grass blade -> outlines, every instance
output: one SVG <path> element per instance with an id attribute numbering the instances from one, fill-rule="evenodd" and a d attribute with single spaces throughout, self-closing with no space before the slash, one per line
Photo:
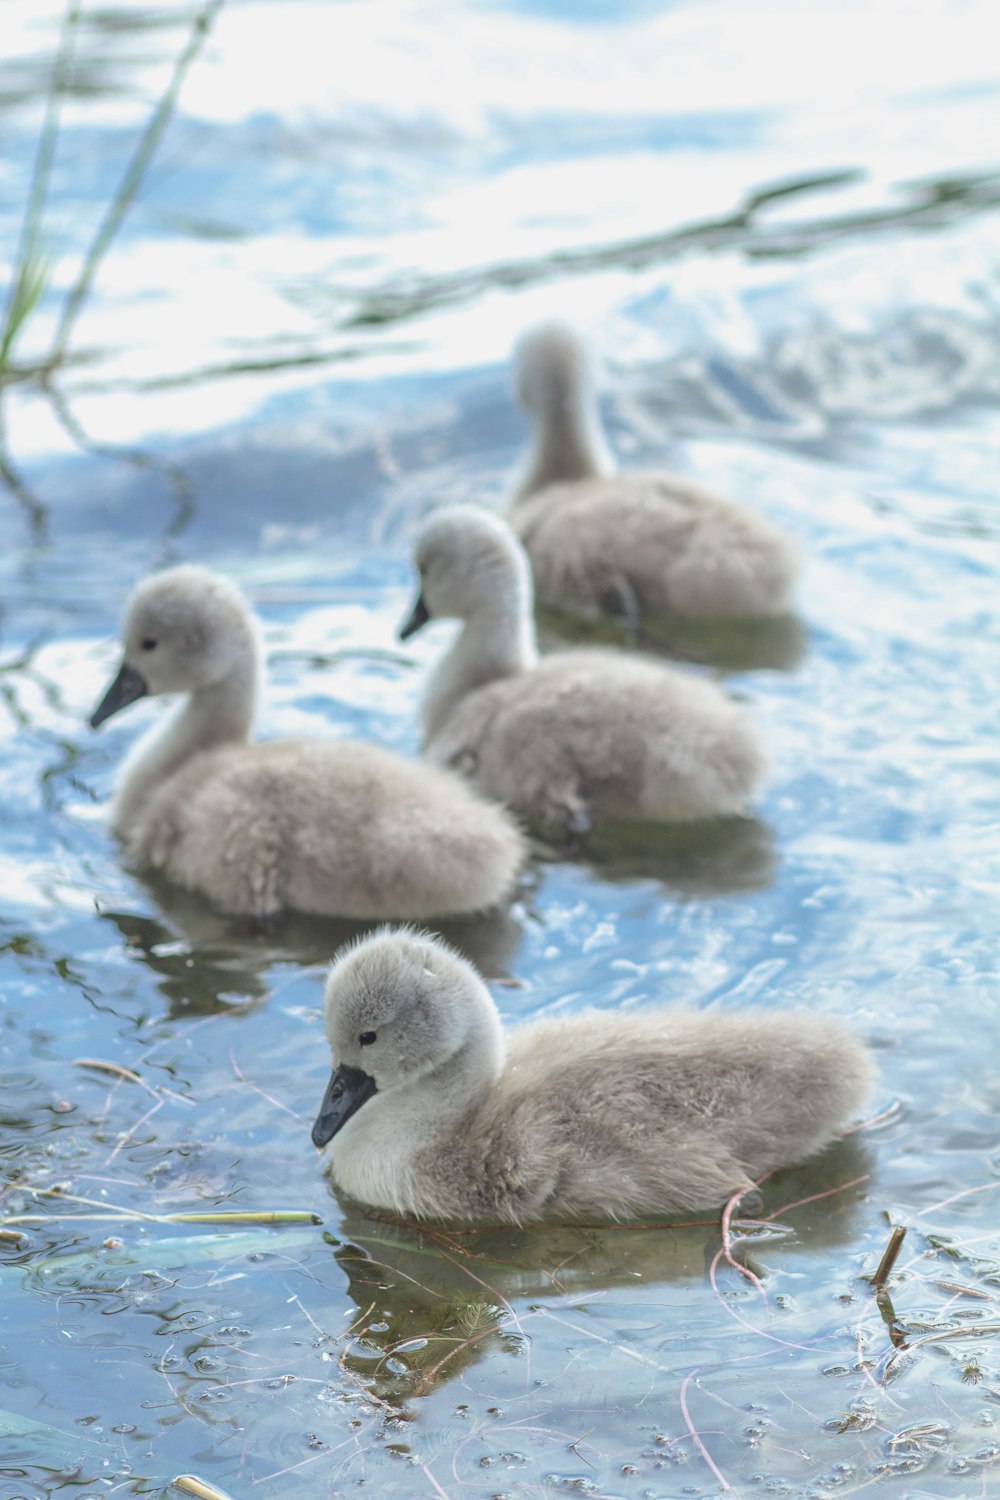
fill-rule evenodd
<path id="1" fill-rule="evenodd" d="M 35 1261 L 29 1265 L 17 1264 L 0 1265 L 0 1286 L 15 1275 L 56 1274 L 63 1276 L 83 1268 L 91 1278 L 99 1271 L 133 1267 L 138 1270 L 171 1269 L 224 1261 L 259 1252 L 263 1249 L 292 1253 L 316 1244 L 315 1230 L 299 1225 L 276 1228 L 264 1238 L 252 1228 L 240 1233 L 224 1233 L 165 1239 L 145 1239 L 132 1246 L 109 1250 L 93 1247 Z"/>
<path id="2" fill-rule="evenodd" d="M 305 1224 L 318 1225 L 323 1222 L 322 1217 L 314 1212 L 294 1210 L 249 1211 L 214 1211 L 173 1213 L 162 1217 L 163 1221 L 173 1223 L 225 1225 L 230 1224 L 280 1225 L 289 1224 Z"/>
<path id="3" fill-rule="evenodd" d="M 34 1449 L 40 1454 L 42 1450 L 55 1449 L 60 1462 L 65 1460 L 67 1453 L 77 1453 L 81 1444 L 93 1447 L 99 1446 L 97 1440 L 74 1432 L 66 1432 L 50 1425 L 0 1408 L 0 1438 L 11 1437 L 21 1437 L 30 1439 Z"/>
<path id="4" fill-rule="evenodd" d="M 232 1496 L 194 1475 L 181 1475 L 176 1477 L 170 1482 L 176 1487 L 203 1500 L 232 1500 Z"/>

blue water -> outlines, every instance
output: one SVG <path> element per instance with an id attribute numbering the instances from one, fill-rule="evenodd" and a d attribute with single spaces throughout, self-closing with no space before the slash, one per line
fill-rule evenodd
<path id="1" fill-rule="evenodd" d="M 0 1240 L 0 1500 L 166 1494 L 188 1472 L 234 1496 L 666 1497 L 735 1494 L 985 1497 L 1000 1467 L 1000 1017 L 996 981 L 997 812 L 998 72 L 990 6 L 956 1 L 770 9 L 724 0 L 645 5 L 330 3 L 226 4 L 185 81 L 176 112 L 86 300 L 53 386 L 76 420 L 70 431 L 38 375 L 84 255 L 189 31 L 189 9 L 83 8 L 40 233 L 50 282 L 15 347 L 2 431 L 23 494 L 0 502 L 0 721 L 5 834 L 0 855 L 0 1226 L 24 1235 Z M 318 1013 L 323 972 L 347 925 L 289 920 L 264 934 L 122 869 L 100 814 L 123 753 L 158 710 L 141 704 L 93 736 L 85 722 L 114 662 L 121 605 L 135 578 L 166 560 L 196 558 L 238 577 L 263 618 L 271 671 L 261 732 L 358 735 L 414 753 L 421 673 L 444 645 L 443 628 L 400 650 L 392 634 L 412 587 L 407 545 L 419 515 L 446 498 L 500 502 L 526 438 L 506 374 L 513 336 L 547 314 L 572 318 L 601 353 L 604 419 L 625 467 L 676 466 L 755 506 L 800 539 L 807 560 L 797 621 L 786 629 L 675 638 L 747 701 L 773 751 L 773 777 L 755 815 L 702 838 L 604 836 L 583 862 L 541 858 L 510 911 L 448 929 L 488 976 L 505 1017 L 671 1000 L 735 1010 L 807 1004 L 868 1037 L 881 1067 L 877 1120 L 810 1165 L 766 1182 L 739 1239 L 768 1299 L 722 1261 L 718 1226 L 427 1233 L 365 1215 L 331 1195 L 307 1135 L 329 1064 Z M 0 74 L 0 244 L 14 264 L 62 10 L 47 0 L 7 0 Z M 219 1230 L 161 1216 L 210 1208 L 312 1209 L 323 1223 Z M 896 1223 L 908 1229 L 886 1304 L 867 1283 Z"/>

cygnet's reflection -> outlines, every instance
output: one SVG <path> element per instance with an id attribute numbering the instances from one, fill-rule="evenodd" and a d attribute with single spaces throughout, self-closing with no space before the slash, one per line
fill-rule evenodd
<path id="1" fill-rule="evenodd" d="M 358 1311 L 344 1363 L 382 1399 L 398 1406 L 455 1378 L 494 1352 L 523 1353 L 525 1341 L 538 1331 L 539 1301 L 628 1289 L 662 1309 L 665 1333 L 672 1313 L 687 1321 L 697 1299 L 700 1324 L 715 1317 L 728 1327 L 728 1315 L 713 1295 L 708 1269 L 723 1281 L 738 1274 L 715 1261 L 722 1244 L 718 1216 L 705 1215 L 641 1225 L 555 1225 L 522 1229 L 406 1223 L 344 1201 L 336 1256 Z M 743 1202 L 736 1218 L 734 1255 L 766 1284 L 769 1272 L 801 1273 L 803 1265 L 852 1241 L 858 1233 L 871 1162 L 864 1142 L 854 1134 L 830 1146 L 810 1162 L 775 1174 Z M 787 1323 L 782 1336 L 794 1340 L 800 1332 Z M 603 1301 L 602 1312 L 613 1330 L 614 1318 Z M 568 1344 L 574 1336 L 561 1326 L 559 1335 Z"/>
<path id="2" fill-rule="evenodd" d="M 766 670 L 792 672 L 800 666 L 808 649 L 809 631 L 800 617 L 792 613 L 748 621 L 700 620 L 644 616 L 638 629 L 607 615 L 592 619 L 539 607 L 536 619 L 540 647 L 543 651 L 560 650 L 572 644 L 604 644 L 622 648 L 634 647 L 681 662 L 687 661 L 731 672 Z"/>
<path id="3" fill-rule="evenodd" d="M 146 874 L 134 878 L 149 894 L 151 911 L 158 909 L 163 919 L 140 911 L 102 910 L 102 918 L 116 925 L 130 950 L 156 975 L 172 1019 L 219 1013 L 243 1012 L 265 1001 L 270 993 L 269 971 L 275 964 L 326 965 L 341 946 L 380 924 L 289 914 L 267 922 L 220 913 L 200 897 L 159 876 Z M 517 905 L 511 910 L 497 908 L 484 914 L 421 924 L 426 929 L 440 934 L 491 979 L 509 977 L 524 933 Z"/>
<path id="4" fill-rule="evenodd" d="M 562 859 L 567 853 L 586 857 L 603 880 L 657 879 L 681 897 L 712 897 L 767 888 L 777 875 L 778 859 L 773 832 L 768 824 L 750 815 L 673 825 L 606 820 L 596 825 L 569 851 L 536 842 L 536 853 L 543 859 Z"/>
<path id="5" fill-rule="evenodd" d="M 131 877 L 149 895 L 148 910 L 102 910 L 101 917 L 117 926 L 126 944 L 156 976 L 173 1018 L 243 1010 L 264 1000 L 269 992 L 268 970 L 275 964 L 294 963 L 310 967 L 327 963 L 341 945 L 379 924 L 290 913 L 268 921 L 222 913 L 200 897 L 155 874 L 146 872 Z M 419 925 L 446 938 L 490 980 L 511 975 L 523 937 L 523 903 L 532 906 L 537 885 L 544 880 L 544 863 L 580 856 L 588 860 L 602 881 L 656 880 L 683 897 L 708 897 L 765 888 L 775 877 L 777 859 L 772 831 L 763 821 L 745 816 L 686 825 L 647 825 L 606 821 L 590 830 L 578 848 L 566 850 L 535 842 L 535 852 L 543 860 L 524 873 L 513 907 Z"/>

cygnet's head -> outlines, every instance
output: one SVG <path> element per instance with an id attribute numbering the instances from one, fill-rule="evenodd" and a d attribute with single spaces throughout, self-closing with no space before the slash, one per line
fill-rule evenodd
<path id="1" fill-rule="evenodd" d="M 446 1108 L 453 1074 L 467 1072 L 487 1086 L 498 1075 L 502 1060 L 502 1041 L 499 1020 L 493 1001 L 473 966 L 441 940 L 412 930 L 382 928 L 344 950 L 333 962 L 324 995 L 325 1024 L 335 1067 L 311 1135 L 316 1146 L 324 1146 L 374 1093 L 391 1094 L 423 1080 L 435 1099 Z"/>
<path id="2" fill-rule="evenodd" d="M 504 521 L 478 506 L 455 505 L 434 513 L 423 523 L 415 543 L 414 558 L 420 581 L 417 600 L 398 633 L 402 641 L 417 632 L 429 620 L 443 618 L 467 619 L 485 609 L 531 610 L 530 568 L 522 546 Z"/>
<path id="3" fill-rule="evenodd" d="M 519 339 L 514 351 L 514 390 L 520 404 L 537 419 L 546 419 L 560 412 L 568 412 L 593 395 L 594 375 L 588 351 L 580 336 L 569 326 L 551 321 L 529 330 Z"/>
<path id="4" fill-rule="evenodd" d="M 127 602 L 123 630 L 123 659 L 121 669 L 89 721 L 94 728 L 140 697 L 197 690 L 222 682 L 238 664 L 254 658 L 256 650 L 255 625 L 247 603 L 235 585 L 222 576 L 198 565 L 181 565 L 143 579 Z"/>

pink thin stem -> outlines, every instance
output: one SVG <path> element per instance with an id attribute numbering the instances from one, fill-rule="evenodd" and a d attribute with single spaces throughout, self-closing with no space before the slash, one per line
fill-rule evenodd
<path id="1" fill-rule="evenodd" d="M 682 1416 L 690 1434 L 702 1458 L 721 1486 L 726 1491 L 730 1490 L 731 1486 L 713 1460 L 692 1421 L 687 1404 L 686 1396 L 687 1388 L 698 1372 L 697 1370 L 688 1374 L 682 1383 L 679 1393 L 679 1402 Z"/>

